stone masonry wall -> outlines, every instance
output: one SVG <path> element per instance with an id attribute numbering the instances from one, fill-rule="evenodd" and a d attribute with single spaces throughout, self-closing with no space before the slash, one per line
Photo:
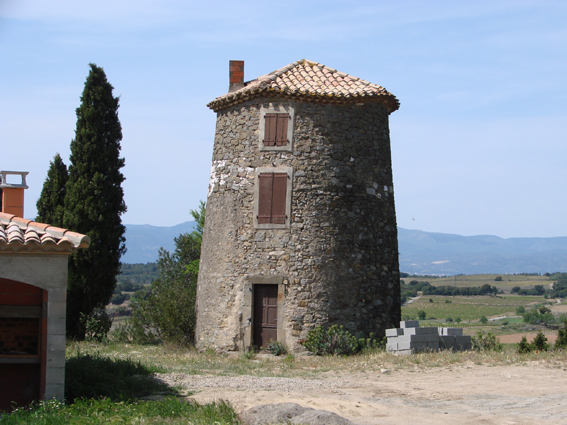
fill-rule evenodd
<path id="1" fill-rule="evenodd" d="M 379 102 L 362 105 L 327 105 L 263 99 L 234 106 L 218 113 L 198 285 L 196 342 L 198 347 L 232 350 L 245 348 L 243 337 L 252 323 L 243 311 L 244 288 L 250 276 L 278 276 L 283 279 L 285 308 L 283 328 L 287 345 L 293 350 L 301 350 L 300 340 L 316 325 L 340 324 L 353 333 L 380 333 L 400 322 L 400 303 L 397 236 L 395 216 L 387 109 Z M 293 167 L 293 190 L 291 200 L 291 225 L 289 229 L 254 229 L 254 179 L 256 167 Z M 261 106 L 266 108 L 271 104 L 293 105 L 294 113 L 293 151 L 260 151 L 258 144 Z"/>

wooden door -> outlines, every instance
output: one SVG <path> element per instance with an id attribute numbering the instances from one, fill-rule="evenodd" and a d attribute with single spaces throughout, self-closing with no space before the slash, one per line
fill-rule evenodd
<path id="1" fill-rule="evenodd" d="M 277 307 L 278 285 L 268 285 L 260 284 L 254 286 L 254 323 L 253 344 L 259 348 L 266 348 L 270 340 L 277 341 Z"/>

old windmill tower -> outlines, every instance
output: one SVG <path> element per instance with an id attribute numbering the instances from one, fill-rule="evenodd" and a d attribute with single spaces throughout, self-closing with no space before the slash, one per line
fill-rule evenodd
<path id="1" fill-rule="evenodd" d="M 249 82 L 244 82 L 244 61 L 230 61 L 230 91 L 207 105 L 218 113 L 197 292 L 197 317 L 196 342 L 198 347 L 226 350 L 243 349 L 251 345 L 266 346 L 270 339 L 278 340 L 295 350 L 302 348 L 298 341 L 317 325 L 341 324 L 352 333 L 380 333 L 400 321 L 400 297 L 397 234 L 393 191 L 388 116 L 400 107 L 396 97 L 381 87 L 308 60 L 300 60 Z"/>

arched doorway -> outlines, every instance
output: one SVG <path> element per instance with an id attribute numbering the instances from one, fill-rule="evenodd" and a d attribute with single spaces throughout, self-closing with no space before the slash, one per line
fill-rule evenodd
<path id="1" fill-rule="evenodd" d="M 31 401 L 42 399 L 45 392 L 45 380 L 47 341 L 47 291 L 35 286 L 11 280 L 0 278 L 0 410 L 9 411 L 15 406 L 28 405 Z"/>

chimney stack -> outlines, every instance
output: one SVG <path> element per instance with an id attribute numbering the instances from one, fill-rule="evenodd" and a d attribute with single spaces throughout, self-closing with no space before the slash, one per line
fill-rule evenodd
<path id="1" fill-rule="evenodd" d="M 229 60 L 229 93 L 233 92 L 243 87 L 244 87 L 244 60 Z"/>
<path id="2" fill-rule="evenodd" d="M 0 187 L 2 203 L 2 212 L 14 215 L 21 218 L 24 218 L 24 190 L 28 188 L 26 181 L 26 176 L 30 173 L 26 172 L 4 171 L 0 171 Z M 21 183 L 9 183 L 7 177 L 10 175 L 19 175 L 21 178 Z"/>

